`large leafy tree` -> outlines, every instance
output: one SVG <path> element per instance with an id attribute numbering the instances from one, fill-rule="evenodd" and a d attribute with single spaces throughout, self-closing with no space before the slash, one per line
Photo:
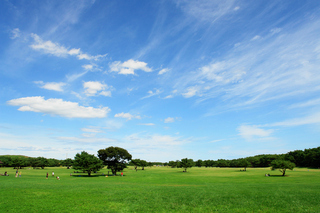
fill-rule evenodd
<path id="1" fill-rule="evenodd" d="M 86 153 L 88 152 L 82 151 L 81 154 L 77 153 L 74 159 L 73 164 L 73 168 L 77 170 L 81 170 L 87 172 L 89 176 L 90 176 L 92 172 L 98 171 L 104 167 L 103 163 L 100 159 L 93 155 Z"/>
<path id="2" fill-rule="evenodd" d="M 187 170 L 187 168 L 192 168 L 190 167 L 194 166 L 194 162 L 193 159 L 183 158 L 185 159 L 181 159 L 181 160 L 178 167 L 180 168 L 184 168 L 184 172 L 188 171 Z"/>
<path id="3" fill-rule="evenodd" d="M 137 171 L 137 167 L 139 167 L 141 163 L 141 160 L 139 159 L 132 159 L 131 162 L 131 164 L 133 164 L 136 171 Z"/>
<path id="4" fill-rule="evenodd" d="M 111 169 L 112 172 L 115 176 L 118 171 L 121 171 L 128 166 L 125 165 L 132 159 L 132 155 L 126 150 L 122 148 L 118 147 L 112 147 L 112 146 L 105 149 L 100 149 L 98 152 L 98 156 L 104 163 L 104 164 L 108 166 L 108 169 Z"/>
<path id="5" fill-rule="evenodd" d="M 282 176 L 285 176 L 285 173 L 287 169 L 293 170 L 293 169 L 295 166 L 295 164 L 289 161 L 281 160 L 275 160 L 273 161 L 272 161 L 270 165 L 272 170 L 279 169 L 280 172 L 282 172 Z"/>

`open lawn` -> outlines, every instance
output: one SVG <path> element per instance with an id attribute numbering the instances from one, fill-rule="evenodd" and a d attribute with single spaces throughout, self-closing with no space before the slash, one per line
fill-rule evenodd
<path id="1" fill-rule="evenodd" d="M 293 171 L 287 171 L 286 177 L 282 177 L 280 172 L 262 168 L 248 168 L 245 173 L 236 168 L 190 168 L 187 173 L 183 173 L 181 169 L 161 167 L 154 167 L 136 171 L 131 167 L 124 170 L 124 176 L 102 176 L 102 173 L 107 174 L 108 169 L 104 169 L 88 178 L 86 173 L 74 174 L 74 170 L 63 167 L 36 169 L 23 168 L 21 177 L 15 178 L 15 170 L 11 168 L 0 168 L 0 173 L 8 172 L 10 176 L 0 176 L 0 212 L 320 212 L 320 170 L 313 169 L 297 168 Z M 60 181 L 50 175 L 52 171 L 60 177 Z M 270 173 L 271 177 L 265 177 L 265 173 Z M 44 177 L 48 171 L 49 178 Z"/>

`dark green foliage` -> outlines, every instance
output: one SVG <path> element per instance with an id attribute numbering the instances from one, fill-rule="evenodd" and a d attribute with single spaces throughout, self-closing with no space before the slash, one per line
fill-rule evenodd
<path id="1" fill-rule="evenodd" d="M 245 172 L 246 170 L 246 168 L 250 166 L 250 164 L 248 160 L 246 159 L 240 159 L 238 162 L 237 168 L 238 167 L 243 167 L 244 169 Z"/>
<path id="2" fill-rule="evenodd" d="M 69 169 L 72 165 L 73 164 L 73 160 L 69 158 L 67 158 L 67 159 L 62 161 L 62 165 L 67 167 Z"/>
<path id="3" fill-rule="evenodd" d="M 193 159 L 183 158 L 185 159 L 181 159 L 180 164 L 179 162 L 178 168 L 184 168 L 184 172 L 186 172 L 188 167 L 189 168 L 190 168 L 194 166 L 194 162 Z"/>
<path id="4" fill-rule="evenodd" d="M 174 161 L 169 161 L 168 166 L 172 167 L 170 168 L 174 168 L 178 167 L 179 168 L 180 161 L 178 160 Z"/>
<path id="5" fill-rule="evenodd" d="M 195 166 L 200 167 L 204 166 L 203 165 L 203 161 L 200 159 L 195 162 Z"/>
<path id="6" fill-rule="evenodd" d="M 98 171 L 104 167 L 103 164 L 103 162 L 98 158 L 93 155 L 86 153 L 88 152 L 82 151 L 81 154 L 77 153 L 73 162 L 73 168 L 76 170 L 81 170 L 87 172 L 89 176 L 90 176 L 92 172 Z"/>
<path id="7" fill-rule="evenodd" d="M 216 166 L 216 162 L 212 160 L 206 160 L 204 161 L 203 162 L 204 166 L 207 168 L 208 167 L 212 167 Z"/>
<path id="8" fill-rule="evenodd" d="M 281 160 L 276 160 L 272 161 L 270 165 L 272 170 L 279 169 L 280 172 L 282 172 L 282 176 L 284 176 L 287 169 L 293 170 L 293 169 L 295 166 L 295 164 L 289 161 Z"/>
<path id="9" fill-rule="evenodd" d="M 108 169 L 111 169 L 112 172 L 115 176 L 118 171 L 121 171 L 128 166 L 125 165 L 132 159 L 132 155 L 126 150 L 122 148 L 118 147 L 109 147 L 105 149 L 100 149 L 98 152 L 98 156 L 104 163 L 104 164 L 108 166 Z"/>

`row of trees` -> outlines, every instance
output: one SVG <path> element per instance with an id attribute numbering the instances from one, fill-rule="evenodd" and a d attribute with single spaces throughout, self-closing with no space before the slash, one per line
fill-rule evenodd
<path id="1" fill-rule="evenodd" d="M 3 163 L 0 165 L 7 167 L 11 167 L 18 168 L 27 167 L 40 168 L 44 169 L 45 167 L 68 166 L 70 167 L 72 164 L 72 159 L 61 160 L 53 159 L 49 159 L 42 157 L 35 157 L 37 158 L 22 156 L 0 156 L 0 161 Z"/>
<path id="2" fill-rule="evenodd" d="M 115 176 L 117 172 L 121 171 L 129 165 L 134 165 L 136 170 L 140 166 L 143 171 L 145 167 L 154 165 L 153 163 L 138 159 L 132 159 L 132 156 L 125 149 L 118 147 L 110 147 L 105 149 L 100 149 L 98 152 L 98 157 L 91 155 L 84 151 L 75 156 L 74 160 L 69 158 L 65 160 L 49 159 L 42 157 L 35 158 L 22 156 L 0 156 L 0 162 L 2 166 L 18 168 L 25 167 L 43 168 L 47 167 L 64 166 L 69 167 L 73 166 L 74 169 L 85 171 L 90 175 L 92 171 L 98 171 L 105 166 L 107 166 Z M 168 166 L 186 169 L 193 166 L 202 167 L 237 167 L 246 169 L 248 167 L 276 167 L 274 162 L 286 161 L 291 162 L 300 167 L 307 167 L 320 168 L 320 147 L 309 149 L 292 151 L 285 154 L 276 155 L 260 155 L 244 158 L 230 160 L 220 159 L 215 161 L 213 160 L 199 160 L 195 161 L 187 158 L 175 161 L 170 161 L 162 165 Z"/>

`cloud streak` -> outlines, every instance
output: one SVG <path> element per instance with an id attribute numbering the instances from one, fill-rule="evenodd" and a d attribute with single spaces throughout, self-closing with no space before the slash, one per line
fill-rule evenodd
<path id="1" fill-rule="evenodd" d="M 16 99 L 11 100 L 7 102 L 9 105 L 16 106 L 22 106 L 17 110 L 25 112 L 28 111 L 60 116 L 70 118 L 102 118 L 106 117 L 110 109 L 107 107 L 96 108 L 90 107 L 79 106 L 78 103 L 66 101 L 64 101 L 61 99 L 49 99 L 45 100 L 44 97 L 36 96 L 34 97 L 28 97 Z"/>

